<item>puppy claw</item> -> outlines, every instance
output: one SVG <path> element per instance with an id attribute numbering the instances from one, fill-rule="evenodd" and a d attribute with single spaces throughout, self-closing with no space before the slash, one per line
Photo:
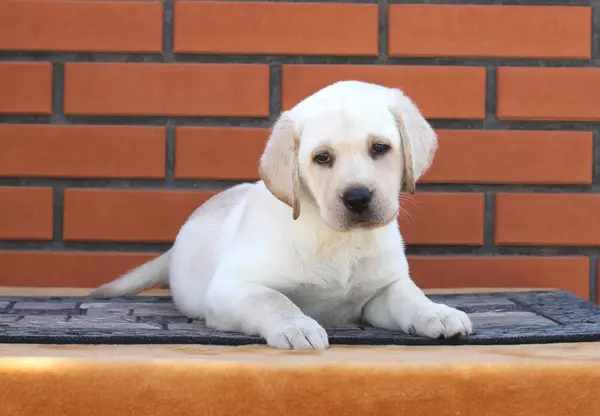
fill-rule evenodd
<path id="1" fill-rule="evenodd" d="M 407 326 L 414 335 L 436 339 L 444 339 L 462 337 L 466 337 L 472 333 L 472 323 L 467 314 L 459 310 L 443 304 L 431 303 L 416 310 L 413 314 L 409 324 Z"/>
<path id="2" fill-rule="evenodd" d="M 315 321 L 308 317 L 304 317 L 285 321 L 275 326 L 269 330 L 265 337 L 268 345 L 275 348 L 281 349 L 304 350 L 323 350 L 329 347 L 328 337 L 326 331 Z"/>

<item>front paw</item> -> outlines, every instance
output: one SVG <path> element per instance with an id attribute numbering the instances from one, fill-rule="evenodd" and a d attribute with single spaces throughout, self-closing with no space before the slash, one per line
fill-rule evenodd
<path id="1" fill-rule="evenodd" d="M 328 336 L 326 332 L 316 321 L 309 317 L 302 317 L 286 320 L 284 320 L 270 328 L 264 336 L 269 346 L 281 349 L 306 350 L 323 350 L 329 347 Z"/>
<path id="2" fill-rule="evenodd" d="M 408 334 L 432 338 L 441 338 L 466 337 L 472 333 L 472 324 L 470 319 L 467 314 L 459 310 L 443 304 L 439 304 L 431 302 L 416 307 L 406 323 Z"/>

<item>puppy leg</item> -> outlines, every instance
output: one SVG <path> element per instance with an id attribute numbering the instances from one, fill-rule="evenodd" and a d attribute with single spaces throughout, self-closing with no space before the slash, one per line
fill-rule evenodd
<path id="1" fill-rule="evenodd" d="M 256 284 L 248 283 L 237 280 L 224 282 L 220 279 L 220 283 L 212 285 L 207 294 L 207 310 L 206 319 L 207 325 L 223 330 L 239 331 L 252 335 L 258 335 L 264 338 L 269 346 L 281 349 L 298 349 L 321 350 L 328 348 L 329 344 L 326 331 L 314 320 L 304 314 L 291 300 L 281 293 L 270 288 Z"/>
<path id="2" fill-rule="evenodd" d="M 370 300 L 363 309 L 363 319 L 374 326 L 394 330 L 401 330 L 406 333 L 431 338 L 447 338 L 457 336 L 466 336 L 472 333 L 472 324 L 466 313 L 446 305 L 433 302 L 427 298 L 424 294 L 408 276 L 395 281 L 382 292 Z"/>

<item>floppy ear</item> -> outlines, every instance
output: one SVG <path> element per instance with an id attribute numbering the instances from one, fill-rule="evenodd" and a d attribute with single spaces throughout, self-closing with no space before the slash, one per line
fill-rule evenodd
<path id="1" fill-rule="evenodd" d="M 300 212 L 299 189 L 300 185 L 298 155 L 299 145 L 299 135 L 293 122 L 286 111 L 281 115 L 274 125 L 262 156 L 260 160 L 259 170 L 259 174 L 269 191 L 278 199 L 293 208 L 293 220 L 298 219 Z"/>
<path id="2" fill-rule="evenodd" d="M 411 194 L 415 193 L 416 183 L 418 180 L 427 170 L 431 165 L 438 146 L 437 135 L 433 129 L 423 116 L 415 104 L 399 90 L 395 89 L 394 103 L 389 107 L 395 120 L 400 135 L 401 145 L 401 149 L 404 160 L 403 184 L 402 190 Z"/>

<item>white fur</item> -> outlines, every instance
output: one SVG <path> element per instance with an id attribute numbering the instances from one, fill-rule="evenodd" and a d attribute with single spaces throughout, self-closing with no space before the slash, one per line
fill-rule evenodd
<path id="1" fill-rule="evenodd" d="M 359 322 L 428 337 L 469 335 L 473 327 L 466 314 L 456 309 L 430 301 L 411 279 L 403 242 L 396 220 L 399 208 L 398 195 L 403 180 L 412 175 L 416 181 L 430 166 L 437 144 L 437 138 L 414 104 L 398 90 L 355 81 L 343 81 L 326 87 L 283 114 L 276 125 L 261 161 L 262 181 L 235 186 L 217 195 L 198 209 L 182 227 L 171 251 L 93 292 L 97 295 L 123 295 L 136 293 L 168 278 L 174 302 L 181 312 L 189 317 L 206 319 L 207 325 L 220 329 L 261 335 L 270 346 L 286 349 L 323 349 L 328 347 L 328 337 L 322 326 Z M 355 224 L 340 202 L 339 193 L 348 186 L 357 183 L 372 186 L 378 199 L 367 219 L 367 226 Z M 325 142 L 334 150 L 338 161 L 329 170 L 314 165 L 311 152 Z M 393 148 L 387 159 L 373 160 L 366 151 L 366 143 L 373 137 L 388 141 Z M 402 118 L 408 137 L 402 137 L 397 116 Z M 403 171 L 407 165 L 411 172 L 404 176 Z M 403 151 L 402 140 L 410 140 Z M 296 213 L 294 220 L 291 205 Z"/>

